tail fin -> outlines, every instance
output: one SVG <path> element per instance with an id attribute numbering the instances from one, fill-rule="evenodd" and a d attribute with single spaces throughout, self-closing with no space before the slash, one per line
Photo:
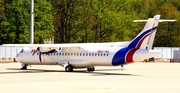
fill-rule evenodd
<path id="1" fill-rule="evenodd" d="M 153 44 L 156 32 L 158 25 L 159 22 L 168 21 L 172 22 L 177 20 L 160 20 L 160 15 L 156 15 L 152 18 L 147 19 L 149 20 L 136 20 L 133 22 L 147 22 L 143 30 L 133 39 L 127 47 L 130 48 L 135 48 L 140 49 L 138 48 L 145 49 L 151 49 Z"/>

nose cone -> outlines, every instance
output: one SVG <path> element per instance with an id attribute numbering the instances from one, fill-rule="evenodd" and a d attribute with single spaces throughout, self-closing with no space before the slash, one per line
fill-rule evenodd
<path id="1" fill-rule="evenodd" d="M 22 52 L 23 54 L 24 50 L 23 48 L 16 56 L 16 60 L 19 61 L 21 61 L 22 57 L 23 57 Z"/>
<path id="2" fill-rule="evenodd" d="M 157 56 L 162 54 L 162 52 L 154 50 L 146 50 L 140 49 L 136 51 L 133 57 L 133 60 L 136 61 L 141 61 L 147 58 L 149 58 Z"/>
<path id="3" fill-rule="evenodd" d="M 21 53 L 17 54 L 15 59 L 17 60 L 15 61 L 19 61 L 19 56 L 20 54 Z"/>

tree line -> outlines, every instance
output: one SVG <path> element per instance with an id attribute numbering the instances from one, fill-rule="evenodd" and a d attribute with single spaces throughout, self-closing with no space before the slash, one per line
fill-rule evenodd
<path id="1" fill-rule="evenodd" d="M 133 39 L 144 27 L 145 23 L 133 23 L 133 20 L 140 19 L 146 19 L 153 16 L 157 14 L 161 14 L 161 19 L 180 19 L 180 0 L 34 0 L 34 43 L 39 44 L 44 43 L 44 39 L 54 38 L 54 43 L 84 43 L 89 42 L 93 43 L 100 42 L 108 42 L 129 41 Z M 29 43 L 29 37 L 30 33 L 29 29 L 30 21 L 30 0 L 0 0 L 0 44 L 18 44 L 22 43 L 26 44 Z M 159 24 L 157 32 L 155 39 L 154 46 L 159 47 L 180 47 L 180 27 L 179 29 L 180 21 L 170 23 L 172 22 L 160 23 Z"/>

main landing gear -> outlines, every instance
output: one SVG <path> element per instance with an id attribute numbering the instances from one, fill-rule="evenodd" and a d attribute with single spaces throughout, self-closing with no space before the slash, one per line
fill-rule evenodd
<path id="1" fill-rule="evenodd" d="M 68 72 L 73 72 L 73 69 L 74 67 L 70 65 L 68 65 L 65 67 L 65 71 Z M 87 68 L 88 73 L 89 72 L 92 72 L 96 69 L 93 67 L 89 67 L 91 68 Z"/>
<path id="2" fill-rule="evenodd" d="M 96 69 L 93 67 L 89 68 L 87 68 L 88 73 L 89 72 L 92 72 Z"/>
<path id="3" fill-rule="evenodd" d="M 26 70 L 28 65 L 26 64 L 22 64 L 22 68 L 20 69 Z"/>
<path id="4" fill-rule="evenodd" d="M 73 67 L 71 65 L 67 65 L 65 68 L 65 71 L 68 72 L 73 72 Z"/>

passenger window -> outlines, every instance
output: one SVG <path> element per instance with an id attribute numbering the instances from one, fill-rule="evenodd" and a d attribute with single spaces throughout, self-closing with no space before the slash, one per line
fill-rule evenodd
<path id="1" fill-rule="evenodd" d="M 98 53 L 95 53 L 95 57 L 97 54 Z"/>
<path id="2" fill-rule="evenodd" d="M 89 53 L 89 56 L 91 56 L 91 53 Z"/>
<path id="3" fill-rule="evenodd" d="M 62 56 L 64 56 L 64 53 L 62 53 Z"/>
<path id="4" fill-rule="evenodd" d="M 88 53 L 86 53 L 86 56 L 88 56 Z"/>
<path id="5" fill-rule="evenodd" d="M 92 53 L 92 56 L 94 56 L 94 53 Z"/>

